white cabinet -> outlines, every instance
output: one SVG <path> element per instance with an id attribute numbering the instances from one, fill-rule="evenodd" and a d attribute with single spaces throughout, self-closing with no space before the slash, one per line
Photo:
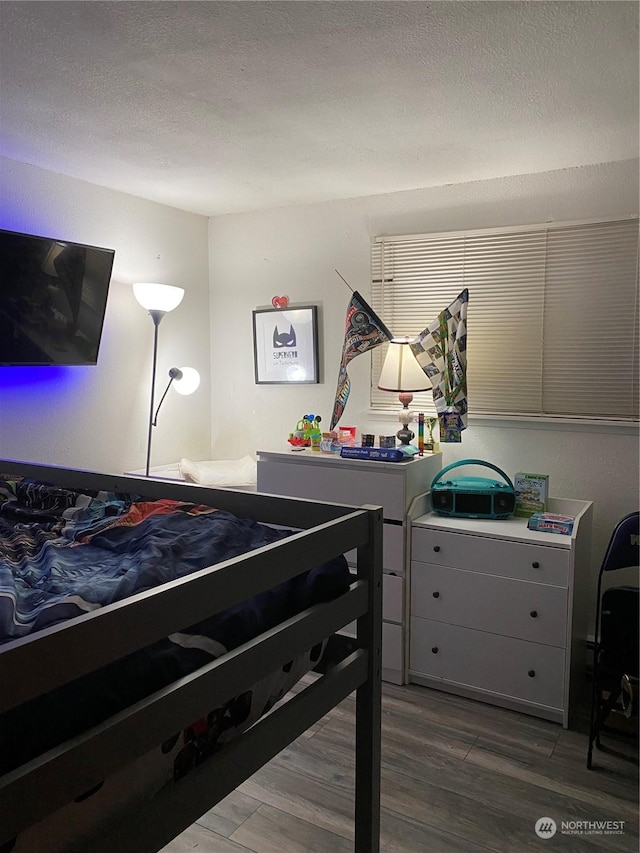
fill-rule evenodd
<path id="1" fill-rule="evenodd" d="M 568 727 L 572 707 L 583 695 L 586 649 L 586 612 L 592 504 L 581 501 L 550 499 L 550 510 L 576 517 L 572 536 L 528 531 L 526 519 L 511 518 L 506 520 L 452 519 L 430 513 L 413 520 L 411 544 L 411 593 L 409 681 L 477 698 L 557 721 Z"/>
<path id="2" fill-rule="evenodd" d="M 258 451 L 257 486 L 259 492 L 355 505 L 369 504 L 383 506 L 383 610 L 382 651 L 384 680 L 399 684 L 406 682 L 407 608 L 410 527 L 412 518 L 424 513 L 428 507 L 427 497 L 431 482 L 443 466 L 440 452 L 395 463 L 369 460 L 344 459 L 339 456 L 305 450 L 301 452 L 280 452 Z M 355 551 L 346 555 L 348 562 L 355 565 Z M 355 624 L 345 627 L 345 633 L 355 634 Z"/>

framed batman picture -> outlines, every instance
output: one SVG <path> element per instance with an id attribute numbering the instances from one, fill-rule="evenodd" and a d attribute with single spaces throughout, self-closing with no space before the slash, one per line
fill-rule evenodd
<path id="1" fill-rule="evenodd" d="M 318 358 L 317 306 L 302 306 L 279 309 L 267 308 L 253 310 L 253 325 L 255 380 L 256 384 L 319 384 Z"/>

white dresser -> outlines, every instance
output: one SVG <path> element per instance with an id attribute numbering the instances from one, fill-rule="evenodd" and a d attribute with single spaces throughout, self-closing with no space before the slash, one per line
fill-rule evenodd
<path id="1" fill-rule="evenodd" d="M 383 537 L 383 679 L 398 684 L 406 682 L 407 611 L 407 579 L 409 568 L 409 543 L 412 518 L 424 513 L 428 507 L 427 497 L 431 482 L 442 467 L 442 453 L 430 454 L 396 463 L 364 460 L 344 459 L 337 455 L 306 450 L 299 452 L 280 452 L 258 451 L 257 486 L 259 492 L 355 505 L 382 505 L 384 522 Z M 345 555 L 349 561 L 356 562 L 354 553 Z M 345 633 L 353 632 L 353 626 L 347 626 Z"/>
<path id="2" fill-rule="evenodd" d="M 411 547 L 411 600 L 409 681 L 486 701 L 563 723 L 567 729 L 571 712 L 584 695 L 590 542 L 592 505 L 588 502 L 550 498 L 549 511 L 576 517 L 572 535 L 545 533 L 527 530 L 527 519 L 511 518 L 506 520 L 452 519 L 429 513 L 413 520 Z"/>

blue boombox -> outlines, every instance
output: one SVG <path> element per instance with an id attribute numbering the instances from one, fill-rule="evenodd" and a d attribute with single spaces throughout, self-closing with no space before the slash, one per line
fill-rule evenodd
<path id="1" fill-rule="evenodd" d="M 441 470 L 431 483 L 431 502 L 433 511 L 441 516 L 471 518 L 504 519 L 513 515 L 515 508 L 515 489 L 509 477 L 498 467 L 482 460 L 468 459 L 452 463 Z M 505 482 L 501 482 L 487 478 L 470 476 L 451 477 L 443 481 L 443 476 L 451 470 L 464 465 L 478 465 L 487 467 L 499 473 Z"/>

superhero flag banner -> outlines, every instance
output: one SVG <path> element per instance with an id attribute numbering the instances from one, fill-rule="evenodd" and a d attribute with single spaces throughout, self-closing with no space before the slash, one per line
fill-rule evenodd
<path id="1" fill-rule="evenodd" d="M 350 391 L 351 384 L 347 371 L 347 366 L 353 358 L 376 347 L 381 344 L 391 340 L 393 335 L 358 292 L 354 291 L 347 310 L 345 329 L 345 336 L 338 378 L 337 388 L 330 429 L 333 430 L 342 416 Z"/>
<path id="2" fill-rule="evenodd" d="M 434 404 L 439 417 L 442 441 L 457 442 L 461 441 L 460 432 L 466 428 L 468 411 L 467 400 L 467 309 L 469 298 L 469 290 L 465 289 L 417 337 L 411 348 L 419 364 L 430 379 L 433 389 Z"/>
<path id="3" fill-rule="evenodd" d="M 253 310 L 254 367 L 256 384 L 319 384 L 318 355 L 317 306 L 302 306 L 298 307 L 277 309 L 269 308 Z"/>

